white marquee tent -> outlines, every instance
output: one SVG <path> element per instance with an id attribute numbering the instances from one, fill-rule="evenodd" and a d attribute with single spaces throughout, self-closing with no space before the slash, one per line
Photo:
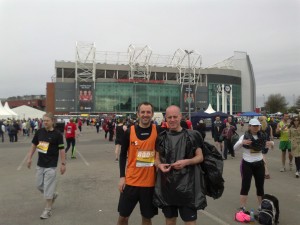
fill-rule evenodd
<path id="1" fill-rule="evenodd" d="M 10 113 L 11 113 L 12 116 L 18 116 L 18 114 L 11 110 L 8 104 L 8 102 L 6 102 L 4 106 L 4 109 Z"/>
<path id="2" fill-rule="evenodd" d="M 45 112 L 34 108 L 29 106 L 23 105 L 12 109 L 14 112 L 18 114 L 18 118 L 21 119 L 25 119 L 27 120 L 29 118 L 37 118 L 39 119 L 44 117 L 42 116 L 46 113 Z"/>
<path id="3" fill-rule="evenodd" d="M 0 119 L 5 119 L 10 118 L 10 119 L 17 116 L 14 115 L 10 112 L 5 109 L 2 104 L 0 100 Z"/>
<path id="4" fill-rule="evenodd" d="M 210 103 L 208 107 L 204 112 L 210 114 L 217 112 L 212 108 L 211 104 Z"/>

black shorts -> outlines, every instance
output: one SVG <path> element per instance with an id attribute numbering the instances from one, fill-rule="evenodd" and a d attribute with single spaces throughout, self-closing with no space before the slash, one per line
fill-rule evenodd
<path id="1" fill-rule="evenodd" d="M 166 206 L 162 208 L 162 212 L 163 212 L 165 217 L 168 218 L 178 217 L 178 210 L 180 215 L 180 216 L 183 221 L 186 222 L 193 221 L 197 220 L 197 209 L 183 206 L 179 207 L 175 206 Z"/>
<path id="2" fill-rule="evenodd" d="M 119 144 L 120 146 L 122 144 L 122 140 L 116 139 L 115 140 L 115 145 Z"/>
<path id="3" fill-rule="evenodd" d="M 215 135 L 214 137 L 214 141 L 217 142 L 222 143 L 222 141 L 220 141 L 220 135 Z"/>
<path id="4" fill-rule="evenodd" d="M 126 185 L 124 189 L 123 193 L 121 193 L 118 206 L 118 211 L 121 217 L 129 217 L 134 209 L 137 203 L 138 202 L 139 202 L 141 215 L 146 218 L 149 219 L 158 214 L 158 208 L 153 205 L 152 200 L 153 202 L 154 187 L 137 187 Z"/>

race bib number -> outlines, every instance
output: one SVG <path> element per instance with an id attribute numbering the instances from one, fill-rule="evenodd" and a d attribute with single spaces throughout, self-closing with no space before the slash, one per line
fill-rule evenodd
<path id="1" fill-rule="evenodd" d="M 47 154 L 48 149 L 49 147 L 49 143 L 48 142 L 40 141 L 38 145 L 37 146 L 38 152 L 40 152 L 46 154 Z"/>
<path id="2" fill-rule="evenodd" d="M 261 152 L 262 151 L 257 151 L 253 149 L 250 149 L 250 154 L 253 155 L 260 154 Z"/>
<path id="3" fill-rule="evenodd" d="M 147 151 L 139 150 L 137 156 L 136 163 L 136 167 L 150 167 L 154 165 L 155 155 L 155 151 Z"/>
<path id="4" fill-rule="evenodd" d="M 72 127 L 67 127 L 67 133 L 70 134 L 72 133 Z"/>

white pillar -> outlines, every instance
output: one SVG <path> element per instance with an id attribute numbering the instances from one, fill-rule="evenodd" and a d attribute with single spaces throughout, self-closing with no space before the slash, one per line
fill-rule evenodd
<path id="1" fill-rule="evenodd" d="M 232 99 L 233 101 L 232 94 L 232 85 L 230 85 L 230 115 L 232 115 L 233 111 L 233 104 Z"/>
<path id="2" fill-rule="evenodd" d="M 224 102 L 226 101 L 224 101 L 225 95 L 224 84 L 222 84 L 222 112 L 225 112 Z"/>
<path id="3" fill-rule="evenodd" d="M 227 102 L 228 94 L 229 93 L 225 92 L 224 105 L 224 110 L 225 108 L 224 113 L 227 113 Z"/>
<path id="4" fill-rule="evenodd" d="M 217 111 L 219 111 L 219 91 L 217 91 Z"/>

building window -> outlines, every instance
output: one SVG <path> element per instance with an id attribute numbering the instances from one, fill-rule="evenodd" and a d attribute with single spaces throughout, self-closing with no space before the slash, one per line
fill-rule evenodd
<path id="1" fill-rule="evenodd" d="M 96 83 L 95 100 L 95 111 L 102 112 L 136 112 L 136 108 L 139 103 L 146 101 L 150 102 L 154 107 L 155 112 L 164 112 L 169 105 L 174 104 L 179 106 L 180 101 L 180 86 L 176 85 L 135 83 Z"/>

